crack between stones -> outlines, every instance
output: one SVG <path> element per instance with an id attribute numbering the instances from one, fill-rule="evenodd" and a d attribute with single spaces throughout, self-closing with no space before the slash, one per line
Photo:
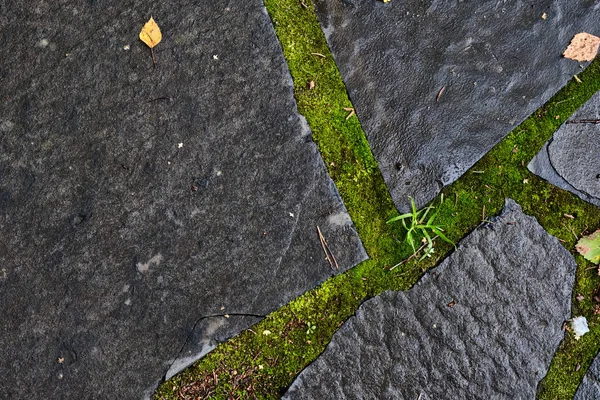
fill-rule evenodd
<path id="1" fill-rule="evenodd" d="M 583 194 L 589 198 L 587 199 L 592 199 L 600 201 L 600 199 L 592 195 L 584 190 L 574 186 L 563 176 L 559 173 L 552 161 L 549 149 L 551 144 L 553 143 L 554 137 L 551 137 L 548 142 L 546 148 L 546 153 L 548 160 L 549 165 L 556 174 L 558 176 L 571 188 L 575 191 Z M 589 200 L 583 199 L 585 200 L 589 202 Z"/>
<path id="2" fill-rule="evenodd" d="M 166 369 L 166 370 L 161 379 L 158 383 L 157 387 L 166 381 L 166 377 L 167 373 L 178 359 L 186 345 L 187 345 L 196 328 L 200 322 L 206 319 L 212 318 L 216 318 L 223 317 L 221 318 L 238 317 L 251 317 L 264 319 L 267 315 L 248 313 L 229 313 L 225 314 L 214 314 L 203 316 L 197 319 L 182 345 L 180 347 L 175 357 Z"/>

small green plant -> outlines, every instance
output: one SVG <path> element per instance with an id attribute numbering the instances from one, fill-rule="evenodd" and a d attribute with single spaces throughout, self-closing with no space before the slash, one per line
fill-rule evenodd
<path id="1" fill-rule="evenodd" d="M 306 335 L 310 335 L 310 334 L 314 333 L 317 327 L 315 324 L 311 324 L 311 322 L 307 322 L 307 326 L 308 328 L 306 332 Z"/>
<path id="2" fill-rule="evenodd" d="M 421 210 L 417 210 L 416 205 L 413 198 L 409 196 L 411 203 L 411 212 L 397 216 L 387 221 L 387 223 L 391 223 L 400 220 L 407 231 L 406 236 L 406 240 L 411 246 L 413 250 L 413 256 L 416 256 L 417 252 L 423 247 L 425 247 L 424 255 L 418 260 L 420 261 L 427 257 L 431 257 L 434 251 L 433 240 L 438 237 L 454 246 L 456 245 L 444 235 L 442 227 L 434 224 L 435 219 L 439 210 L 430 215 L 429 219 L 426 221 L 427 216 L 431 210 L 435 208 L 432 204 Z M 424 245 L 417 249 L 414 236 L 420 232 L 423 236 Z M 443 193 L 440 200 L 441 205 L 443 202 Z M 432 234 L 435 235 L 432 239 Z"/>

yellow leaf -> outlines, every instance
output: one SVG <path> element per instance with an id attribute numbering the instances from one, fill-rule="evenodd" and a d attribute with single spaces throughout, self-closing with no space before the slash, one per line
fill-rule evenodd
<path id="1" fill-rule="evenodd" d="M 162 35 L 159 27 L 152 17 L 151 17 L 149 21 L 144 25 L 139 35 L 140 40 L 141 40 L 148 46 L 152 49 L 154 47 L 161 41 Z"/>

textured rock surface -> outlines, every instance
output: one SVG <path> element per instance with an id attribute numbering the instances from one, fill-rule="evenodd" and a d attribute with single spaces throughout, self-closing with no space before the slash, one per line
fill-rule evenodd
<path id="1" fill-rule="evenodd" d="M 584 378 L 575 395 L 573 400 L 587 400 L 600 399 L 600 355 L 598 355 L 589 368 Z"/>
<path id="2" fill-rule="evenodd" d="M 321 249 L 315 226 L 319 224 L 343 271 L 366 257 L 349 219 L 333 184 L 329 178 L 305 123 L 296 112 L 292 83 L 272 27 L 261 0 L 233 4 L 229 1 L 168 3 L 144 2 L 49 2 L 11 3 L 1 11 L 0 128 L 0 339 L 0 398 L 80 399 L 87 394 L 95 398 L 132 399 L 150 395 L 163 375 L 173 372 L 283 304 L 332 275 Z M 158 66 L 154 69 L 149 50 L 138 38 L 139 30 L 152 14 L 163 30 L 163 41 L 154 49 Z"/>
<path id="3" fill-rule="evenodd" d="M 451 0 L 428 1 L 414 0 L 384 2 L 367 0 L 317 0 L 318 13 L 328 41 L 389 189 L 398 207 L 405 210 L 409 209 L 408 196 L 412 195 L 420 206 L 434 197 L 443 186 L 455 180 L 513 128 L 544 103 L 580 69 L 579 63 L 560 57 L 574 34 L 583 31 L 600 33 L 599 3 L 550 0 L 532 2 L 487 0 L 475 2 Z"/>
<path id="4" fill-rule="evenodd" d="M 537 384 L 546 373 L 555 350 L 563 337 L 562 322 L 569 317 L 571 292 L 576 265 L 572 256 L 531 217 L 525 216 L 513 200 L 508 200 L 502 215 L 491 225 L 480 227 L 461 242 L 457 250 L 437 268 L 424 276 L 414 288 L 405 292 L 387 292 L 364 303 L 353 317 L 335 335 L 323 354 L 300 374 L 286 395 L 285 399 L 419 399 L 469 399 L 480 398 L 535 399 Z"/>
<path id="5" fill-rule="evenodd" d="M 600 161 L 600 124 L 590 123 L 579 123 L 586 120 L 595 120 L 600 119 L 600 93 L 596 93 L 592 98 L 573 114 L 569 121 L 574 123 L 565 123 L 556 131 L 553 137 L 527 166 L 531 171 L 555 185 L 576 194 L 584 200 L 600 206 Z"/>

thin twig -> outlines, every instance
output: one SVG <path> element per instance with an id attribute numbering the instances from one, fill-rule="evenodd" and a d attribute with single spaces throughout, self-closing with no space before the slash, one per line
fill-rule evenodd
<path id="1" fill-rule="evenodd" d="M 154 64 L 154 68 L 156 68 L 157 63 L 156 63 L 153 50 L 153 47 L 149 48 L 151 49 L 151 53 L 153 62 Z"/>
<path id="2" fill-rule="evenodd" d="M 355 116 L 355 112 L 354 108 L 349 108 L 345 107 L 343 108 L 345 111 L 349 111 L 351 112 L 347 115 L 346 120 L 347 120 L 353 116 L 354 114 Z"/>
<path id="3" fill-rule="evenodd" d="M 483 205 L 482 214 L 482 222 L 485 221 L 485 205 Z"/>
<path id="4" fill-rule="evenodd" d="M 153 99 L 148 101 L 147 103 L 149 103 L 160 100 L 171 100 L 171 98 L 166 96 L 161 97 L 155 98 Z"/>
<path id="5" fill-rule="evenodd" d="M 326 256 L 327 261 L 328 261 L 332 270 L 334 269 L 334 265 L 336 270 L 339 270 L 339 266 L 337 261 L 333 253 L 329 247 L 319 227 L 320 226 L 316 226 L 321 244 Z"/>
<path id="6" fill-rule="evenodd" d="M 438 102 L 444 91 L 446 87 L 447 86 L 443 86 L 439 91 L 436 97 L 436 102 Z"/>
<path id="7" fill-rule="evenodd" d="M 409 261 L 417 255 L 424 247 L 428 245 L 428 241 L 421 246 L 408 258 L 404 260 L 390 268 L 390 271 L 393 270 L 399 266 Z M 437 237 L 439 236 L 436 236 L 432 238 L 432 243 Z"/>
<path id="8" fill-rule="evenodd" d="M 315 52 L 309 54 L 316 56 L 323 58 L 326 58 L 326 56 L 320 53 L 313 53 Z"/>

